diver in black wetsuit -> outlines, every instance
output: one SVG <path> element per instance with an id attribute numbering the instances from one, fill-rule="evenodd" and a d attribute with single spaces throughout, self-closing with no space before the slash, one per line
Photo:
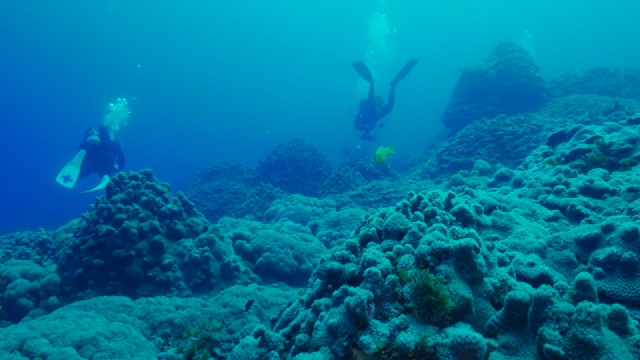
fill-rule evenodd
<path id="1" fill-rule="evenodd" d="M 369 83 L 369 90 L 368 97 L 360 101 L 359 111 L 354 120 L 354 125 L 355 129 L 362 132 L 360 140 L 375 141 L 375 130 L 377 122 L 382 118 L 390 113 L 393 108 L 395 99 L 395 87 L 397 83 L 409 74 L 419 60 L 415 59 L 410 59 L 404 66 L 396 76 L 390 83 L 390 92 L 388 97 L 387 104 L 383 104 L 383 99 L 379 96 L 375 96 L 374 91 L 374 82 L 372 74 L 364 62 L 360 61 L 352 63 L 353 67 L 362 78 Z"/>
<path id="2" fill-rule="evenodd" d="M 85 133 L 85 138 L 80 146 L 80 150 L 85 150 L 86 154 L 84 158 L 79 176 L 79 178 L 84 178 L 90 174 L 95 173 L 102 177 L 106 175 L 110 176 L 121 170 L 124 166 L 124 154 L 121 148 L 119 137 L 115 131 L 105 126 L 89 128 Z"/>
<path id="3" fill-rule="evenodd" d="M 73 188 L 78 179 L 84 178 L 91 174 L 95 173 L 101 177 L 100 183 L 96 186 L 88 191 L 97 191 L 105 188 L 110 179 L 110 176 L 123 169 L 125 160 L 118 135 L 115 130 L 106 126 L 100 126 L 98 127 L 93 127 L 87 130 L 78 152 L 70 162 L 61 170 L 56 179 L 59 184 L 68 188 Z"/>

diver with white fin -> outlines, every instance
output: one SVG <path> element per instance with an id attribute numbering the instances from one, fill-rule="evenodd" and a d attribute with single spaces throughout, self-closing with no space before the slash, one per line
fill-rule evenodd
<path id="1" fill-rule="evenodd" d="M 404 66 L 390 83 L 390 92 L 388 98 L 387 104 L 383 105 L 383 101 L 382 97 L 374 95 L 374 79 L 369 69 L 363 61 L 352 62 L 352 66 L 360 76 L 363 79 L 369 83 L 369 90 L 368 97 L 360 101 L 359 111 L 354 120 L 354 126 L 356 130 L 363 132 L 360 139 L 367 141 L 375 141 L 375 131 L 376 125 L 380 119 L 389 114 L 393 108 L 395 100 L 395 87 L 399 81 L 405 78 L 412 70 L 418 62 L 418 59 L 410 59 Z"/>
<path id="2" fill-rule="evenodd" d="M 109 104 L 110 113 L 105 115 L 104 126 L 93 127 L 87 130 L 77 153 L 72 159 L 58 174 L 56 178 L 57 183 L 67 188 L 73 188 L 78 180 L 86 177 L 94 173 L 101 177 L 99 184 L 85 192 L 91 192 L 105 189 L 112 175 L 122 170 L 126 161 L 121 146 L 121 142 L 117 132 L 126 122 L 130 114 L 125 99 L 119 99 L 115 104 Z"/>
<path id="3" fill-rule="evenodd" d="M 97 186 L 85 192 L 91 192 L 104 189 L 109 181 L 111 176 L 117 172 L 122 170 L 125 162 L 124 154 L 121 148 L 121 144 L 117 134 L 114 130 L 106 126 L 100 126 L 91 128 L 85 132 L 85 137 L 78 152 L 73 158 L 60 172 L 56 177 L 56 181 L 61 185 L 68 188 L 73 188 L 78 180 L 86 177 L 94 173 L 100 176 L 101 180 Z"/>

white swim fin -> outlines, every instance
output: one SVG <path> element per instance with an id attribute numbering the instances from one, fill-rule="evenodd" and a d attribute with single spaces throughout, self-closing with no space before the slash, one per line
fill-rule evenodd
<path id="1" fill-rule="evenodd" d="M 110 178 L 108 175 L 104 175 L 101 180 L 100 183 L 93 188 L 85 191 L 81 192 L 81 194 L 86 193 L 97 191 L 105 189 L 107 185 L 110 180 Z"/>
<path id="2" fill-rule="evenodd" d="M 86 150 L 80 150 L 73 158 L 58 174 L 56 178 L 56 182 L 61 185 L 68 188 L 73 188 L 77 182 L 80 172 L 83 160 L 86 154 Z"/>

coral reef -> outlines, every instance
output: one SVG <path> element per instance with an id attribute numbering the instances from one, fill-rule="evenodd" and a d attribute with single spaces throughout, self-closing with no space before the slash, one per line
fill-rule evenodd
<path id="1" fill-rule="evenodd" d="M 467 115 L 479 116 L 426 154 L 416 172 L 406 177 L 372 160 L 350 160 L 331 172 L 325 157 L 312 145 L 299 139 L 277 146 L 256 170 L 240 164 L 219 163 L 201 172 L 189 192 L 198 199 L 195 205 L 181 193 L 175 195 L 148 170 L 117 174 L 85 214 L 54 231 L 41 230 L 0 236 L 0 357 L 10 359 L 285 359 L 541 359 L 640 359 L 640 101 L 631 97 L 637 87 L 636 71 L 596 69 L 562 77 L 552 84 L 554 98 L 549 99 L 529 54 L 511 44 L 500 44 L 482 65 L 466 70 L 457 89 L 460 101 L 489 84 L 512 90 L 515 99 L 531 92 L 533 103 L 508 103 L 499 90 L 478 98 Z M 199 205 L 216 224 L 211 223 L 196 209 Z"/>
<path id="2" fill-rule="evenodd" d="M 62 305 L 59 298 L 60 286 L 60 276 L 29 260 L 10 260 L 0 265 L 0 320 L 12 322 L 18 322 L 27 317 L 37 317 L 52 311 Z"/>
<path id="3" fill-rule="evenodd" d="M 540 112 L 480 119 L 470 124 L 434 149 L 430 155 L 416 172 L 419 179 L 430 179 L 441 180 L 457 173 L 466 179 L 468 185 L 469 177 L 475 175 L 469 173 L 480 159 L 493 167 L 506 166 L 515 169 L 554 132 L 549 141 L 549 145 L 566 141 L 564 133 L 567 126 L 578 125 L 596 125 L 608 122 L 623 122 L 628 118 L 634 118 L 634 114 L 640 113 L 640 105 L 634 100 L 611 98 L 592 95 L 575 95 L 551 100 Z M 607 161 L 606 155 L 601 152 L 592 154 L 589 162 L 592 167 Z M 602 151 L 607 152 L 607 141 L 600 144 Z M 572 109 L 580 109 L 578 116 Z"/>
<path id="4" fill-rule="evenodd" d="M 453 91 L 451 102 L 447 106 L 441 118 L 443 125 L 453 133 L 457 132 L 473 122 L 485 118 L 493 118 L 499 115 L 510 115 L 537 110 L 546 102 L 548 91 L 544 79 L 538 74 L 539 70 L 530 53 L 514 43 L 503 42 L 494 47 L 488 57 L 481 63 L 463 70 Z"/>
<path id="5" fill-rule="evenodd" d="M 264 212 L 270 205 L 273 200 L 283 197 L 286 193 L 268 183 L 261 183 L 257 178 L 257 171 L 245 165 L 225 162 L 220 162 L 202 170 L 190 184 L 186 194 L 200 212 L 206 216 L 208 220 L 214 222 L 225 216 L 240 218 L 249 216 L 259 220 L 263 219 Z"/>
<path id="6" fill-rule="evenodd" d="M 572 359 L 635 358 L 639 356 L 638 322 L 629 310 L 640 308 L 638 243 L 640 229 L 635 222 L 640 215 L 636 208 L 640 198 L 636 176 L 639 117 L 617 112 L 598 118 L 597 124 L 577 125 L 547 135 L 547 145 L 538 145 L 516 170 L 495 167 L 476 160 L 471 171 L 460 177 L 466 181 L 472 175 L 477 176 L 477 190 L 455 186 L 447 192 L 434 191 L 412 192 L 394 207 L 371 211 L 361 219 L 352 236 L 333 248 L 311 275 L 307 293 L 282 311 L 271 327 L 259 327 L 235 347 L 229 358 L 243 360 L 248 352 L 267 358 L 274 357 L 339 359 L 344 358 L 456 358 L 483 359 L 488 356 L 550 359 L 567 358 Z M 589 162 L 589 155 L 595 152 L 607 157 L 606 161 Z"/>
<path id="7" fill-rule="evenodd" d="M 41 266 L 47 265 L 51 260 L 50 256 L 54 249 L 56 244 L 55 244 L 51 233 L 41 229 L 36 231 L 13 233 L 0 236 L 0 263 L 10 260 L 29 260 Z"/>
<path id="8" fill-rule="evenodd" d="M 627 98 L 636 99 L 640 98 L 640 69 L 624 69 L 604 67 L 600 67 L 578 71 L 570 71 L 550 81 L 549 86 L 551 92 L 554 96 L 558 97 L 577 94 L 588 94 L 599 95 L 618 98 Z"/>
<path id="9" fill-rule="evenodd" d="M 370 182 L 376 180 L 392 180 L 397 177 L 390 168 L 388 164 L 382 164 L 366 159 L 352 159 L 348 161 L 340 163 L 336 169 L 334 169 L 332 173 L 319 190 L 319 195 L 324 196 L 328 196 L 334 194 L 338 194 L 353 190 L 365 185 Z"/>
<path id="10" fill-rule="evenodd" d="M 168 185 L 158 181 L 150 170 L 116 174 L 106 189 L 106 196 L 98 197 L 89 211 L 82 215 L 82 224 L 76 229 L 74 234 L 57 253 L 57 271 L 62 281 L 62 289 L 65 294 L 83 297 L 110 294 L 123 294 L 133 298 L 166 294 L 185 295 L 214 287 L 216 282 L 225 281 L 237 275 L 229 268 L 232 255 L 216 228 L 211 226 L 204 217 L 182 193 L 173 196 Z M 229 269 L 221 270 L 225 266 Z"/>
<path id="11" fill-rule="evenodd" d="M 283 143 L 277 146 L 267 154 L 266 158 L 260 163 L 257 169 L 260 181 L 266 182 L 278 187 L 288 193 L 293 194 L 301 194 L 307 196 L 316 196 L 320 188 L 331 173 L 331 166 L 329 160 L 323 152 L 313 144 L 301 138 L 297 138 Z"/>
<path id="12" fill-rule="evenodd" d="M 307 280 L 327 249 L 319 240 L 312 235 L 310 229 L 306 226 L 284 219 L 272 224 L 265 224 L 250 220 L 238 220 L 230 218 L 222 218 L 219 223 L 221 230 L 233 245 L 233 250 L 238 257 L 244 260 L 244 264 L 263 280 L 283 282 L 292 285 L 306 284 Z"/>
<path id="13" fill-rule="evenodd" d="M 453 327 L 439 334 L 436 325 L 443 326 L 472 314 L 472 285 L 477 285 L 487 271 L 488 251 L 473 228 L 485 223 L 487 215 L 464 190 L 445 194 L 427 193 L 411 194 L 393 209 L 383 209 L 367 215 L 356 228 L 354 237 L 333 249 L 324 262 L 317 267 L 311 277 L 308 292 L 299 300 L 284 310 L 271 329 L 257 328 L 252 335 L 258 342 L 245 338 L 230 356 L 242 358 L 241 353 L 249 348 L 257 354 L 286 354 L 292 358 L 314 354 L 325 354 L 327 359 L 342 358 L 353 352 L 360 352 L 370 355 L 394 354 L 399 358 L 409 358 L 419 352 L 457 353 L 463 351 L 473 358 L 483 358 L 487 352 L 487 339 L 472 330 L 456 332 Z M 417 313 L 424 323 L 420 324 L 409 319 Z M 433 277 L 426 269 L 440 275 Z M 425 334 L 422 338 L 411 334 Z M 449 269 L 455 269 L 455 275 Z"/>
<path id="14" fill-rule="evenodd" d="M 212 359 L 225 359 L 238 340 L 252 333 L 253 328 L 260 324 L 268 324 L 270 317 L 277 315 L 277 308 L 297 298 L 297 289 L 267 288 L 252 284 L 248 286 L 233 286 L 208 299 L 167 297 L 143 298 L 135 300 L 122 296 L 106 296 L 77 301 L 49 314 L 11 326 L 0 328 L 0 359 L 11 359 L 184 359 L 186 355 L 192 354 L 194 358 L 208 352 Z M 244 305 L 247 298 L 255 299 L 255 305 L 247 312 Z"/>

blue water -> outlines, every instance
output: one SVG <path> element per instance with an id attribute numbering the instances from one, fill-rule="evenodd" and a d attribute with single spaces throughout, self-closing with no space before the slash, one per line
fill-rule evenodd
<path id="1" fill-rule="evenodd" d="M 5 1 L 0 4 L 0 105 L 2 169 L 0 175 L 0 233 L 42 227 L 52 229 L 75 218 L 91 204 L 96 194 L 81 195 L 55 184 L 56 173 L 75 154 L 85 128 L 101 123 L 109 103 L 122 96 L 130 102 L 131 119 L 121 132 L 128 169 L 151 168 L 175 190 L 184 189 L 199 170 L 219 160 L 242 161 L 255 166 L 273 146 L 297 136 L 314 142 L 336 163 L 342 160 L 342 150 L 356 148 L 359 134 L 352 128 L 352 113 L 366 89 L 349 64 L 360 59 L 367 61 L 381 84 L 379 91 L 384 96 L 387 82 L 409 57 L 422 59 L 412 74 L 398 86 L 396 106 L 374 144 L 362 144 L 371 154 L 378 145 L 394 145 L 397 152 L 416 156 L 441 130 L 439 119 L 462 67 L 481 61 L 498 41 L 519 41 L 526 30 L 543 76 L 549 78 L 567 71 L 603 66 L 636 68 L 640 61 L 638 22 L 639 1 L 402 1 L 233 1 Z M 80 190 L 93 186 L 92 180 L 85 180 Z"/>

